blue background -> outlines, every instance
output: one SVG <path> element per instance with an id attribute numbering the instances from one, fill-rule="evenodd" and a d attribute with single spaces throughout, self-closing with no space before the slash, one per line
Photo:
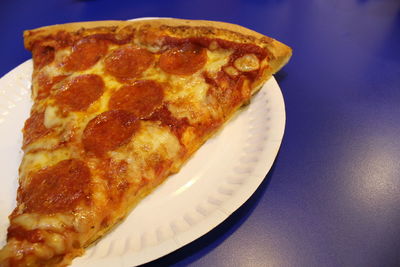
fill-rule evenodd
<path id="1" fill-rule="evenodd" d="M 179 250 L 148 264 L 156 266 L 170 265 L 215 266 L 400 266 L 400 23 L 400 1 L 380 0 L 281 0 L 163 1 L 159 0 L 117 1 L 98 0 L 88 1 L 67 0 L 45 1 L 2 0 L 0 4 L 1 43 L 0 56 L 0 77 L 32 56 L 23 47 L 22 30 L 64 22 L 145 17 L 169 17 L 216 20 L 239 24 L 275 38 L 291 46 L 295 54 L 288 65 L 276 76 L 284 95 L 287 114 L 287 123 L 283 143 L 274 165 L 264 182 L 249 201 L 223 223 L 206 235 Z"/>

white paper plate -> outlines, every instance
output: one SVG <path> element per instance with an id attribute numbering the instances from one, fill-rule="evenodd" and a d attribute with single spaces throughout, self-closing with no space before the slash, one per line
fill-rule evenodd
<path id="1" fill-rule="evenodd" d="M 285 113 L 283 97 L 275 79 L 271 78 L 253 98 L 251 104 L 243 109 L 226 127 L 204 145 L 177 174 L 172 176 L 153 193 L 141 202 L 125 221 L 94 246 L 88 249 L 85 255 L 73 261 L 73 266 L 114 266 L 129 266 L 141 264 L 156 259 L 177 249 L 205 234 L 219 224 L 244 203 L 255 191 L 270 169 L 280 147 L 285 127 Z M 28 60 L 0 79 L 0 169 L 2 173 L 0 179 L 0 245 L 4 245 L 8 223 L 8 215 L 15 206 L 18 171 L 22 153 L 20 149 L 22 142 L 21 130 L 30 110 L 31 105 L 30 96 L 32 61 Z"/>

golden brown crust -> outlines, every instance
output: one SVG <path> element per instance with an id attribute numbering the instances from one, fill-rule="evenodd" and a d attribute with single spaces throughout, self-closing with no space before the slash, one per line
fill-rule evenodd
<path id="1" fill-rule="evenodd" d="M 182 38 L 191 37 L 197 37 L 220 38 L 231 41 L 242 43 L 252 43 L 268 49 L 272 53 L 274 57 L 284 57 L 288 59 L 291 55 L 291 49 L 287 46 L 276 40 L 244 27 L 238 25 L 222 22 L 199 20 L 190 20 L 165 18 L 163 19 L 151 19 L 128 21 L 101 21 L 81 22 L 53 25 L 25 31 L 24 34 L 24 42 L 25 46 L 28 50 L 32 50 L 32 45 L 36 40 L 56 33 L 60 31 L 72 32 L 76 32 L 83 29 L 104 32 L 110 31 L 115 32 L 127 26 L 133 27 L 137 30 L 150 27 L 159 31 L 169 36 Z"/>
<path id="2" fill-rule="evenodd" d="M 167 18 L 165 19 L 155 19 L 127 21 L 102 21 L 80 22 L 53 25 L 25 31 L 24 34 L 26 48 L 30 50 L 30 45 L 36 40 L 41 37 L 50 35 L 62 30 L 62 31 L 73 32 L 83 29 L 92 29 L 96 28 L 100 30 L 105 27 L 115 31 L 126 26 L 131 26 L 137 29 L 146 26 L 150 26 L 153 28 L 158 28 L 175 37 L 186 37 L 198 35 L 210 37 L 224 37 L 229 40 L 243 42 L 248 42 L 267 43 L 272 41 L 272 39 L 256 32 L 240 26 L 223 22 L 218 22 L 202 20 L 194 20 L 172 19 Z"/>

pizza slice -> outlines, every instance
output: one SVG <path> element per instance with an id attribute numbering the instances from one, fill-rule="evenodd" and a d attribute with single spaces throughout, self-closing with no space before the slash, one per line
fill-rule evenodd
<path id="1" fill-rule="evenodd" d="M 280 42 L 240 26 L 219 22 L 170 19 L 136 21 L 98 21 L 49 26 L 24 32 L 25 47 L 33 53 L 32 97 L 33 107 L 23 129 L 23 157 L 19 171 L 19 186 L 17 194 L 17 206 L 9 217 L 10 223 L 7 236 L 7 243 L 0 252 L 0 266 L 66 266 L 74 257 L 84 254 L 84 249 L 111 229 L 115 224 L 124 219 L 132 208 L 171 174 L 179 171 L 185 161 L 243 105 L 248 103 L 251 97 L 273 73 L 277 72 L 291 57 L 291 49 Z"/>

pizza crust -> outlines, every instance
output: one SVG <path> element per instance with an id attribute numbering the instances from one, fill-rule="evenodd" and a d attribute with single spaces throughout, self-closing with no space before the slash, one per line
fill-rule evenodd
<path id="1" fill-rule="evenodd" d="M 291 54 L 291 48 L 280 42 L 270 37 L 265 36 L 259 33 L 241 26 L 229 23 L 203 20 L 188 20 L 180 19 L 165 18 L 161 19 L 150 19 L 130 21 L 118 21 L 116 20 L 100 21 L 80 22 L 52 25 L 24 31 L 24 45 L 28 50 L 32 50 L 32 45 L 38 40 L 42 38 L 56 33 L 60 31 L 72 32 L 76 32 L 80 30 L 92 30 L 101 32 L 106 31 L 110 31 L 115 32 L 127 26 L 130 26 L 136 29 L 140 29 L 144 27 L 150 27 L 170 36 L 182 38 L 201 36 L 211 38 L 220 38 L 231 41 L 242 43 L 254 43 L 269 50 L 275 58 L 279 58 L 283 56 L 290 58 Z"/>
<path id="2" fill-rule="evenodd" d="M 30 50 L 30 44 L 41 37 L 53 34 L 61 30 L 63 31 L 72 32 L 85 28 L 86 29 L 90 29 L 107 27 L 111 29 L 122 28 L 126 26 L 131 26 L 135 28 L 139 28 L 148 25 L 155 28 L 159 28 L 177 37 L 187 37 L 199 34 L 206 35 L 211 38 L 224 37 L 233 41 L 247 42 L 259 40 L 260 43 L 267 43 L 273 40 L 273 39 L 251 30 L 238 25 L 228 23 L 202 20 L 190 20 L 166 18 L 160 19 L 151 19 L 128 21 L 113 20 L 101 21 L 79 22 L 60 24 L 42 27 L 35 29 L 24 31 L 25 45 Z M 189 30 L 184 27 L 195 27 Z"/>

